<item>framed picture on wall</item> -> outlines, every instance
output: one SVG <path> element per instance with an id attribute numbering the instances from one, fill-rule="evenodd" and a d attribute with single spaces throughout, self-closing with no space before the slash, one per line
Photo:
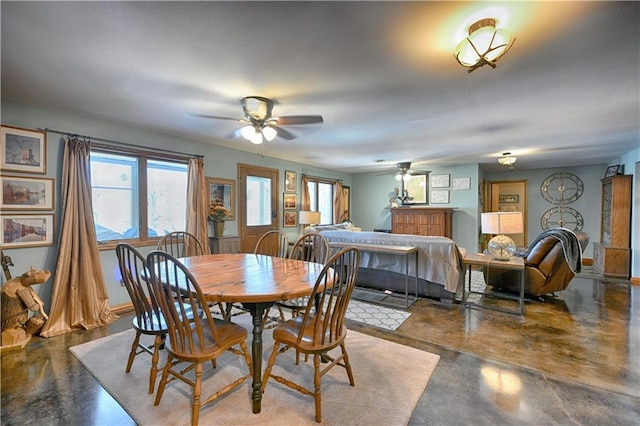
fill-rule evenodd
<path id="1" fill-rule="evenodd" d="M 287 210 L 295 210 L 297 207 L 297 194 L 295 193 L 284 193 L 283 195 L 283 199 L 284 209 Z"/>
<path id="2" fill-rule="evenodd" d="M 285 192 L 297 192 L 297 173 L 293 171 L 285 171 Z"/>
<path id="3" fill-rule="evenodd" d="M 607 177 L 614 176 L 618 174 L 620 169 L 620 165 L 612 165 L 607 168 L 605 174 L 605 178 Z"/>
<path id="4" fill-rule="evenodd" d="M 450 175 L 448 174 L 440 174 L 436 175 L 431 175 L 431 187 L 434 188 L 448 188 L 450 185 Z"/>
<path id="5" fill-rule="evenodd" d="M 284 211 L 283 214 L 283 226 L 286 227 L 293 227 L 297 226 L 297 211 Z"/>
<path id="6" fill-rule="evenodd" d="M 4 215 L 0 216 L 0 223 L 2 223 L 2 233 L 0 245 L 5 249 L 13 248 L 32 247 L 53 245 L 54 229 L 54 214 L 32 215 L 17 215 Z"/>
<path id="7" fill-rule="evenodd" d="M 435 191 L 431 191 L 431 203 L 434 204 L 448 204 L 449 202 L 449 191 L 447 190 L 433 190 Z"/>
<path id="8" fill-rule="evenodd" d="M 46 133 L 42 131 L 37 131 L 26 129 L 2 125 L 0 131 L 0 169 L 9 171 L 44 174 L 46 173 Z"/>
<path id="9" fill-rule="evenodd" d="M 4 210 L 53 210 L 55 194 L 54 191 L 54 178 L 39 178 L 15 176 L 1 176 L 2 186 L 2 197 L 0 207 Z"/>
<path id="10" fill-rule="evenodd" d="M 231 214 L 224 220 L 235 220 L 235 180 L 215 177 L 206 177 L 208 188 L 209 206 L 214 205 L 221 205 L 227 209 Z"/>

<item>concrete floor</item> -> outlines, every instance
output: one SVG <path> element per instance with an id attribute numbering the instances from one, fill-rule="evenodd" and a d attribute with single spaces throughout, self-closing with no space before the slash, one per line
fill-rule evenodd
<path id="1" fill-rule="evenodd" d="M 487 310 L 464 308 L 460 305 L 444 306 L 428 300 L 420 300 L 410 308 L 411 316 L 395 333 L 349 321 L 349 328 L 439 354 L 441 359 L 411 418 L 411 425 L 505 425 L 510 424 L 555 425 L 640 425 L 640 287 L 624 282 L 579 276 L 556 298 L 527 302 L 524 317 Z M 53 424 L 98 425 L 126 425 L 135 423 L 66 348 L 130 328 L 130 316 L 124 316 L 109 326 L 89 331 L 78 331 L 50 339 L 33 338 L 23 350 L 2 353 L 1 400 L 1 425 Z"/>

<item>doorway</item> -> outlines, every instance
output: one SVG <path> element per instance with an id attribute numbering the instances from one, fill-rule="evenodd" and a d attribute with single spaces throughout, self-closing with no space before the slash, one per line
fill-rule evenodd
<path id="1" fill-rule="evenodd" d="M 528 236 L 527 202 L 528 198 L 527 190 L 528 184 L 528 180 L 515 180 L 511 181 L 488 181 L 486 187 L 486 192 L 483 198 L 483 212 L 496 212 L 500 211 L 509 212 L 522 212 L 523 218 L 523 234 L 510 234 L 509 237 L 515 242 L 516 246 L 527 246 Z"/>
<path id="2" fill-rule="evenodd" d="M 241 253 L 251 253 L 260 237 L 269 230 L 278 228 L 279 221 L 278 202 L 279 169 L 275 169 L 245 164 L 238 164 L 238 230 L 241 242 Z"/>

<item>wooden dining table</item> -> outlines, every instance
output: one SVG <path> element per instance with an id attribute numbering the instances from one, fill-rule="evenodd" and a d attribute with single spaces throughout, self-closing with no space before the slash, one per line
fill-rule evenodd
<path id="1" fill-rule="evenodd" d="M 208 301 L 213 302 L 241 303 L 252 315 L 253 328 L 252 337 L 252 364 L 253 372 L 252 395 L 252 412 L 258 414 L 261 410 L 262 352 L 263 315 L 266 309 L 271 307 L 277 300 L 286 300 L 310 295 L 317 279 L 323 268 L 323 264 L 263 255 L 239 253 L 241 254 L 216 254 L 183 258 L 179 259 L 190 271 L 196 279 Z"/>

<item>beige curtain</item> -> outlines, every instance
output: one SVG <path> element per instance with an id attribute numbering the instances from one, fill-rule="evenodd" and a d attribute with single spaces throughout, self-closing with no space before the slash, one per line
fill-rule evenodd
<path id="1" fill-rule="evenodd" d="M 65 141 L 61 187 L 62 205 L 61 231 L 59 237 L 58 255 L 52 293 L 51 311 L 48 320 L 40 334 L 44 337 L 51 337 L 81 328 L 88 329 L 106 325 L 119 317 L 110 312 L 108 295 L 102 272 L 93 217 L 90 166 L 90 141 L 69 138 Z"/>
<path id="2" fill-rule="evenodd" d="M 301 210 L 304 211 L 309 211 L 310 209 L 310 196 L 309 192 L 308 187 L 309 178 L 307 176 L 303 175 L 301 181 L 302 188 L 301 189 Z"/>
<path id="3" fill-rule="evenodd" d="M 333 203 L 333 214 L 335 219 L 335 223 L 342 223 L 346 219 L 345 210 L 346 207 L 344 202 L 343 191 L 343 186 L 341 181 L 336 181 L 335 188 L 335 195 Z"/>
<path id="4" fill-rule="evenodd" d="M 203 247 L 205 254 L 210 254 L 208 235 L 208 225 L 207 218 L 209 213 L 208 196 L 208 191 L 204 168 L 204 162 L 203 158 L 190 158 L 188 166 L 187 205 L 187 213 L 186 230 L 195 236 L 199 240 Z"/>

